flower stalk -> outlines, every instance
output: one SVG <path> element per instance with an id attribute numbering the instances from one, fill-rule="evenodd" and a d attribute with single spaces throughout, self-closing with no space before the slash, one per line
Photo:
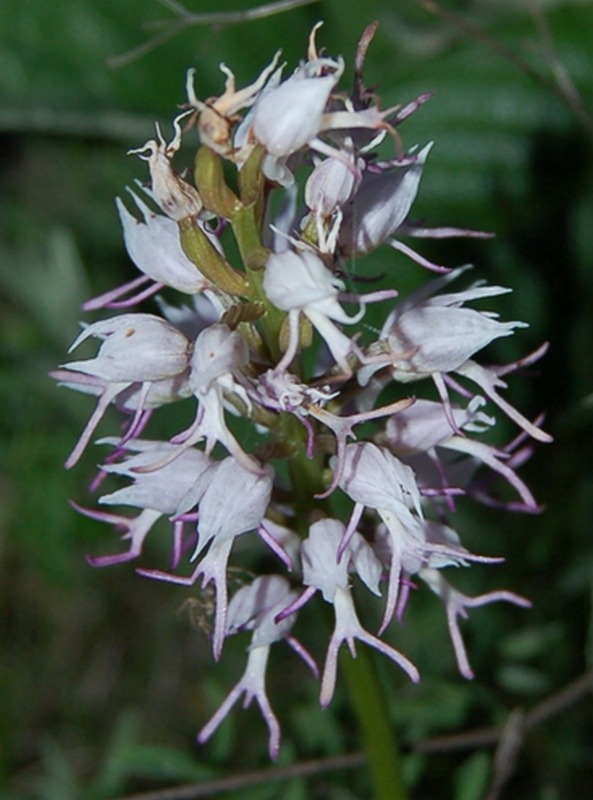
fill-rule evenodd
<path id="1" fill-rule="evenodd" d="M 404 781 L 402 760 L 395 730 L 387 711 L 384 694 L 381 688 L 369 654 L 360 648 L 354 659 L 347 651 L 341 654 L 340 665 L 347 683 L 353 709 L 358 721 L 363 747 L 365 752 L 374 790 L 374 800 L 407 800 L 408 796 Z"/>

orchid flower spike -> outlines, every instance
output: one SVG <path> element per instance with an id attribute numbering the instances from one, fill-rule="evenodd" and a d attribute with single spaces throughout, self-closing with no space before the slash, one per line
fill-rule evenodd
<path id="1" fill-rule="evenodd" d="M 508 288 L 477 281 L 455 292 L 449 286 L 469 268 L 452 269 L 405 244 L 406 238 L 488 237 L 488 233 L 447 225 L 431 228 L 411 218 L 433 150 L 432 135 L 404 145 L 405 123 L 432 95 L 426 91 L 387 109 L 363 80 L 363 67 L 377 24 L 369 25 L 355 50 L 353 89 L 342 86 L 347 61 L 318 47 L 319 24 L 311 31 L 303 61 L 288 73 L 278 52 L 251 84 L 238 89 L 234 71 L 223 63 L 224 91 L 203 101 L 195 94 L 193 69 L 186 74 L 187 105 L 174 118 L 170 141 L 160 133 L 132 152 L 148 163 L 150 181 L 116 202 L 127 254 L 139 275 L 85 303 L 84 311 L 112 310 L 113 316 L 85 324 L 71 349 L 99 340 L 93 355 L 66 362 L 51 375 L 64 386 L 94 397 L 97 404 L 65 465 L 77 464 L 108 409 L 124 414 L 124 426 L 99 442 L 110 447 L 91 488 L 102 487 L 97 509 L 74 501 L 77 511 L 114 529 L 116 544 L 87 560 L 97 568 L 138 560 L 137 575 L 181 586 L 209 599 L 204 629 L 215 662 L 222 658 L 227 636 L 245 637 L 245 666 L 216 712 L 200 721 L 198 742 L 208 742 L 239 700 L 258 706 L 266 726 L 269 757 L 278 758 L 282 730 L 274 706 L 276 653 L 286 642 L 319 681 L 319 702 L 328 707 L 337 688 L 339 651 L 345 643 L 353 657 L 360 642 L 385 656 L 414 682 L 434 667 L 417 648 L 418 667 L 404 654 L 399 631 L 413 637 L 415 594 L 432 591 L 442 600 L 459 670 L 466 679 L 473 675 L 458 623 L 471 609 L 499 600 L 526 607 L 529 601 L 505 590 L 466 596 L 450 585 L 448 571 L 487 568 L 503 561 L 486 546 L 473 553 L 463 543 L 472 501 L 482 503 L 495 515 L 499 510 L 538 513 L 543 510 L 520 473 L 524 463 L 549 437 L 539 408 L 530 418 L 507 402 L 502 392 L 520 369 L 533 366 L 545 353 L 546 345 L 506 366 L 483 364 L 484 348 L 521 332 L 527 323 L 498 317 Z M 320 671 L 307 648 L 319 645 L 315 622 L 321 603 L 330 606 L 334 621 Z M 396 265 L 401 257 L 440 275 L 410 292 Z M 521 429 L 512 441 L 498 435 L 496 412 L 502 412 Z M 197 151 L 185 157 L 192 127 Z M 165 549 L 145 545 L 164 534 Z M 365 268 L 365 256 L 375 253 L 373 267 Z M 464 515 L 456 513 L 463 495 Z"/>

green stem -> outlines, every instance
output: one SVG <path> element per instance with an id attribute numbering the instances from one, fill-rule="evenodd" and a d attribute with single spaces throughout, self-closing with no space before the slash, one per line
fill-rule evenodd
<path id="1" fill-rule="evenodd" d="M 264 313 L 258 323 L 258 327 L 273 359 L 278 360 L 281 355 L 279 347 L 280 332 L 287 314 L 276 307 L 268 300 L 263 288 L 264 268 L 270 251 L 262 245 L 262 222 L 259 208 L 262 201 L 263 183 L 257 173 L 253 174 L 247 169 L 248 175 L 243 175 L 241 187 L 242 198 L 249 199 L 249 204 L 238 206 L 230 219 L 231 224 L 244 266 L 252 295 L 264 307 Z M 251 174 L 251 180 L 247 179 Z"/>
<path id="2" fill-rule="evenodd" d="M 198 149 L 195 160 L 194 173 L 195 184 L 206 209 L 216 215 L 229 220 L 241 205 L 239 200 L 225 182 L 222 159 L 208 147 L 203 146 Z"/>
<path id="3" fill-rule="evenodd" d="M 198 268 L 203 275 L 216 286 L 229 294 L 247 297 L 251 297 L 251 288 L 244 274 L 234 269 L 214 247 L 203 232 L 190 217 L 179 221 L 180 244 L 185 254 Z"/>
<path id="4" fill-rule="evenodd" d="M 393 725 L 388 718 L 384 696 L 368 653 L 358 648 L 357 656 L 354 660 L 345 650 L 341 652 L 340 665 L 347 679 L 351 700 L 359 725 L 363 747 L 367 755 L 368 765 L 374 788 L 374 800 L 407 800 L 408 796 L 403 779 L 401 758 Z"/>

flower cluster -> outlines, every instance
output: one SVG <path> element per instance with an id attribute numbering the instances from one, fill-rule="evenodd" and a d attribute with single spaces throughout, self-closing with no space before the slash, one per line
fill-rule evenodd
<path id="1" fill-rule="evenodd" d="M 215 595 L 211 637 L 214 659 L 222 657 L 226 636 L 250 631 L 245 673 L 218 711 L 199 733 L 199 741 L 207 740 L 240 696 L 257 702 L 268 727 L 270 756 L 277 756 L 281 731 L 266 693 L 265 676 L 271 645 L 284 640 L 318 677 L 317 663 L 293 633 L 303 605 L 323 601 L 333 607 L 335 623 L 320 674 L 320 702 L 325 707 L 334 696 L 338 652 L 344 641 L 354 655 L 356 639 L 388 656 L 415 682 L 420 678 L 415 664 L 380 637 L 402 617 L 411 594 L 422 582 L 442 600 L 460 672 L 473 677 L 457 622 L 472 607 L 501 600 L 524 606 L 529 602 L 505 590 L 468 598 L 448 583 L 443 568 L 501 560 L 471 553 L 462 545 L 452 521 L 458 496 L 465 495 L 489 505 L 534 512 L 538 505 L 516 470 L 531 453 L 529 440 L 550 441 L 550 436 L 503 399 L 504 376 L 539 358 L 544 348 L 512 365 L 487 367 L 474 360 L 484 346 L 525 326 L 472 306 L 509 290 L 479 282 L 454 289 L 469 267 L 452 270 L 428 260 L 402 241 L 406 237 L 488 236 L 467 229 L 419 227 L 409 216 L 432 144 L 404 150 L 397 128 L 429 99 L 429 93 L 385 111 L 363 82 L 362 66 L 376 26 L 369 26 L 358 43 L 352 92 L 337 89 L 345 63 L 317 52 L 314 29 L 306 58 L 288 78 L 278 53 L 253 84 L 237 90 L 233 73 L 222 64 L 226 84 L 220 97 L 198 100 L 191 70 L 187 80 L 188 104 L 173 121 L 173 137 L 168 143 L 157 126 L 157 137 L 132 152 L 148 163 L 150 182 L 128 191 L 132 203 L 116 200 L 126 247 L 141 276 L 85 304 L 86 310 L 124 310 L 85 326 L 71 349 L 92 338 L 100 341 L 95 357 L 67 362 L 52 374 L 61 384 L 96 397 L 96 407 L 66 463 L 70 468 L 80 459 L 108 407 L 116 406 L 127 419 L 122 435 L 99 440 L 112 448 L 94 484 L 97 489 L 108 474 L 122 486 L 99 497 L 99 505 L 136 508 L 136 516 L 76 506 L 82 513 L 122 529 L 124 544 L 117 553 L 88 558 L 97 567 L 139 559 L 147 536 L 159 520 L 170 525 L 170 568 L 138 568 L 143 577 L 184 585 L 212 585 Z M 434 274 L 421 288 L 401 300 L 392 285 L 360 293 L 374 278 L 350 272 L 360 257 L 385 245 L 385 273 L 402 255 Z M 258 539 L 272 552 L 279 574 L 259 574 L 230 595 L 228 573 Z M 153 413 L 163 405 L 181 401 L 196 408 L 192 423 L 165 442 L 148 436 Z M 360 621 L 352 589 L 356 583 L 382 606 L 380 629 L 371 634 Z M 506 448 L 487 443 L 496 408 L 511 419 L 521 432 Z M 183 139 L 199 138 L 192 179 L 172 166 Z M 373 318 L 383 320 L 380 332 L 365 319 L 369 304 L 378 304 Z M 130 311 L 152 296 L 157 313 Z M 421 379 L 430 379 L 420 398 L 409 393 Z M 232 188 L 225 178 L 224 161 L 237 173 Z M 495 492 L 500 479 L 508 483 L 508 498 Z M 240 558 L 233 553 L 238 536 L 244 539 Z M 186 295 L 185 302 L 173 302 L 174 292 Z"/>

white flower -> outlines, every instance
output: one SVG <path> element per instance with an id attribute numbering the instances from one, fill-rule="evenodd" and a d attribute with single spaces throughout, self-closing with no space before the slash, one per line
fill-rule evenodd
<path id="1" fill-rule="evenodd" d="M 348 444 L 346 449 L 344 470 L 339 485 L 354 501 L 376 509 L 388 509 L 394 513 L 400 514 L 405 521 L 409 521 L 412 510 L 419 516 L 422 515 L 419 491 L 413 470 L 403 463 L 387 450 L 368 442 Z"/>
<path id="2" fill-rule="evenodd" d="M 62 369 L 88 377 L 90 381 L 87 390 L 85 382 L 74 377 L 70 385 L 74 388 L 101 395 L 97 406 L 66 462 L 66 467 L 70 468 L 78 461 L 109 404 L 135 384 L 141 384 L 141 396 L 136 405 L 137 418 L 146 406 L 146 399 L 153 384 L 177 378 L 183 374 L 190 363 L 191 347 L 185 336 L 173 326 L 159 317 L 147 314 L 124 314 L 117 317 L 99 321 L 86 327 L 71 346 L 70 352 L 91 336 L 103 340 L 96 358 L 71 362 L 61 365 Z"/>
<path id="3" fill-rule="evenodd" d="M 437 295 L 415 302 L 410 298 L 393 311 L 385 323 L 382 333 L 388 340 L 392 353 L 410 353 L 396 360 L 392 374 L 396 380 L 407 382 L 428 375 L 455 371 L 473 355 L 497 338 L 511 335 L 515 329 L 527 326 L 521 322 L 499 322 L 496 314 L 463 307 L 467 301 L 508 293 L 509 289 L 497 286 L 481 287 L 477 286 L 462 292 L 446 295 Z"/>
<path id="4" fill-rule="evenodd" d="M 336 327 L 334 321 L 352 325 L 360 319 L 364 310 L 350 318 L 338 302 L 338 295 L 344 288 L 343 283 L 332 274 L 318 256 L 311 252 L 286 251 L 278 254 L 272 254 L 267 260 L 263 284 L 266 295 L 275 306 L 289 313 L 290 338 L 288 348 L 275 371 L 280 372 L 288 366 L 296 354 L 298 343 L 298 321 L 300 311 L 305 315 L 323 338 L 335 360 L 346 374 L 350 369 L 346 360 L 348 355 L 357 349 L 353 342 Z"/>
<path id="5" fill-rule="evenodd" d="M 178 225 L 169 217 L 153 213 L 142 200 L 130 191 L 130 194 L 142 215 L 144 221 L 140 221 L 129 212 L 119 198 L 115 199 L 123 229 L 125 242 L 128 254 L 140 271 L 161 285 L 165 285 L 187 294 L 195 294 L 202 291 L 210 285 L 193 262 L 188 259 L 180 246 Z"/>
<path id="6" fill-rule="evenodd" d="M 232 156 L 235 161 L 240 164 L 244 162 L 253 146 L 243 141 L 239 144 L 233 138 L 232 131 L 237 119 L 237 114 L 241 109 L 249 107 L 256 103 L 269 84 L 280 56 L 279 50 L 271 62 L 261 73 L 254 83 L 237 91 L 234 73 L 224 64 L 220 64 L 221 71 L 226 75 L 225 90 L 221 96 L 203 102 L 198 99 L 194 87 L 195 69 L 190 69 L 187 74 L 186 84 L 189 106 L 199 113 L 197 125 L 202 143 L 217 153 L 226 156 Z"/>
<path id="7" fill-rule="evenodd" d="M 394 235 L 406 219 L 417 194 L 424 166 L 433 143 L 428 143 L 418 154 L 406 157 L 400 165 L 396 162 L 378 170 L 368 168 L 364 171 L 360 185 L 351 201 L 343 207 L 343 218 L 339 239 L 340 250 L 344 253 L 361 255 L 371 251 Z"/>
<path id="8" fill-rule="evenodd" d="M 258 104 L 252 120 L 252 130 L 257 140 L 265 146 L 268 153 L 275 157 L 286 157 L 314 141 L 322 128 L 323 115 L 331 93 L 344 70 L 343 60 L 321 59 L 304 65 L 279 86 L 267 92 Z"/>
<path id="9" fill-rule="evenodd" d="M 166 458 L 154 464 L 152 468 L 157 469 L 190 447 L 202 440 L 206 440 L 206 453 L 210 454 L 216 443 L 220 442 L 246 468 L 256 473 L 260 472 L 259 464 L 243 450 L 227 426 L 225 419 L 226 396 L 233 396 L 249 410 L 250 400 L 243 386 L 235 380 L 234 373 L 249 360 L 245 342 L 239 333 L 222 324 L 215 323 L 202 330 L 196 340 L 189 364 L 188 387 L 198 400 L 198 408 L 193 422 L 188 429 L 176 435 L 172 441 L 177 445 L 176 451 Z"/>
<path id="10" fill-rule="evenodd" d="M 125 528 L 124 538 L 129 540 L 129 549 L 121 554 L 91 557 L 87 558 L 93 566 L 106 566 L 131 560 L 140 555 L 145 538 L 158 519 L 165 515 L 171 515 L 175 513 L 180 502 L 200 474 L 211 469 L 210 459 L 201 452 L 194 449 L 187 450 L 177 459 L 157 471 L 142 472 L 143 468 L 169 454 L 174 446 L 167 442 L 133 439 L 126 442 L 125 448 L 136 453 L 119 462 L 102 465 L 102 471 L 131 478 L 134 483 L 98 498 L 101 505 L 127 505 L 142 509 L 138 517 L 131 519 L 101 512 L 94 512 L 78 507 L 82 514 Z M 173 568 L 177 567 L 181 554 L 183 526 L 183 520 L 176 520 L 173 525 L 174 539 L 172 561 Z M 108 438 L 98 442 L 117 445 L 118 439 Z"/>
<path id="11" fill-rule="evenodd" d="M 344 550 L 357 526 L 365 507 L 375 509 L 390 533 L 391 552 L 387 600 L 380 631 L 384 630 L 395 612 L 404 561 L 408 552 L 418 552 L 423 543 L 422 514 L 419 489 L 412 469 L 383 448 L 367 442 L 348 445 L 345 450 L 344 465 L 339 485 L 355 504 L 343 541 L 340 546 L 340 554 Z"/>
<path id="12" fill-rule="evenodd" d="M 109 473 L 127 477 L 133 480 L 132 484 L 100 497 L 99 504 L 116 505 L 120 504 L 143 508 L 156 509 L 160 514 L 169 515 L 176 514 L 180 503 L 200 475 L 211 468 L 212 462 L 204 453 L 194 448 L 186 450 L 177 458 L 158 470 L 143 471 L 154 463 L 175 450 L 175 446 L 169 442 L 133 439 L 125 443 L 125 449 L 136 453 L 119 462 L 103 464 L 102 470 Z M 100 440 L 99 444 L 117 444 L 117 440 L 113 438 Z"/>
<path id="13" fill-rule="evenodd" d="M 160 580 L 185 585 L 193 585 L 201 575 L 203 588 L 213 581 L 216 591 L 216 607 L 213 640 L 213 653 L 216 660 L 220 659 L 225 635 L 228 602 L 227 575 L 227 564 L 234 541 L 237 537 L 260 527 L 270 500 L 273 482 L 273 469 L 268 466 L 257 474 L 245 468 L 231 456 L 218 462 L 205 478 L 203 474 L 198 477 L 199 490 L 198 513 L 198 542 L 191 560 L 198 558 L 209 544 L 207 552 L 199 561 L 192 574 L 186 577 L 155 570 L 139 570 L 140 574 Z M 183 498 L 180 503 L 184 509 L 187 505 L 187 498 Z M 194 497 L 191 488 L 188 493 L 190 497 Z"/>
<path id="14" fill-rule="evenodd" d="M 433 461 L 438 463 L 437 448 L 465 454 L 476 460 L 485 464 L 501 475 L 517 490 L 525 505 L 526 510 L 533 511 L 537 509 L 537 504 L 530 490 L 506 462 L 508 458 L 507 454 L 487 444 L 463 435 L 462 431 L 482 431 L 494 424 L 494 419 L 477 410 L 486 402 L 481 396 L 475 396 L 466 409 L 451 407 L 452 418 L 460 433 L 453 432 L 443 404 L 426 400 L 417 400 L 413 406 L 389 418 L 386 425 L 384 438 L 390 449 L 399 456 L 403 457 L 427 453 Z M 446 469 L 443 464 L 441 471 L 445 475 Z"/>
<path id="15" fill-rule="evenodd" d="M 65 363 L 63 368 L 95 376 L 112 383 L 121 382 L 132 383 L 159 380 L 180 374 L 188 366 L 191 349 L 187 338 L 172 325 L 161 318 L 150 314 L 124 314 L 117 317 L 99 321 L 85 327 L 70 347 L 70 353 L 91 336 L 103 340 L 96 358 Z"/>
<path id="16" fill-rule="evenodd" d="M 317 162 L 305 185 L 305 202 L 308 208 L 321 218 L 327 218 L 343 207 L 357 190 L 360 182 L 360 176 L 355 159 L 352 145 L 350 139 L 350 146 L 343 150 L 343 158 L 331 157 Z"/>
<path id="17" fill-rule="evenodd" d="M 396 650 L 369 633 L 362 627 L 355 610 L 349 587 L 348 570 L 351 555 L 348 549 L 340 559 L 338 554 L 345 531 L 343 524 L 336 520 L 324 519 L 313 524 L 309 531 L 309 535 L 303 544 L 303 583 L 309 586 L 311 591 L 320 590 L 325 600 L 334 605 L 335 619 L 335 627 L 328 648 L 322 678 L 320 697 L 320 703 L 324 708 L 330 703 L 334 692 L 337 669 L 337 656 L 343 641 L 347 642 L 351 654 L 355 656 L 355 639 L 362 641 L 395 661 L 409 676 L 415 682 L 419 680 L 418 671 L 411 662 Z M 366 564 L 361 574 L 368 580 L 371 588 L 374 584 L 373 569 L 369 572 Z M 361 566 L 361 553 L 357 552 L 357 562 Z"/>
<path id="18" fill-rule="evenodd" d="M 315 672 L 317 667 L 297 641 L 288 635 L 295 619 L 289 616 L 277 621 L 278 612 L 294 599 L 295 594 L 286 579 L 276 576 L 262 576 L 237 592 L 230 602 L 227 624 L 227 633 L 232 634 L 242 630 L 253 630 L 246 668 L 242 678 L 235 686 L 217 711 L 197 735 L 200 743 L 207 741 L 228 714 L 241 695 L 245 695 L 243 707 L 248 707 L 255 698 L 269 731 L 269 754 L 274 761 L 278 755 L 280 743 L 280 726 L 268 700 L 265 684 L 265 676 L 270 648 L 273 643 L 285 639 Z"/>
<path id="19" fill-rule="evenodd" d="M 389 351 L 384 360 L 378 357 L 374 363 L 360 367 L 357 378 L 364 387 L 372 374 L 389 363 L 391 375 L 395 380 L 406 383 L 431 376 L 438 389 L 453 431 L 457 432 L 443 376 L 453 371 L 470 379 L 517 424 L 534 438 L 546 442 L 552 438 L 528 420 L 499 396 L 496 389 L 506 385 L 495 371 L 484 368 L 473 361 L 472 356 L 496 339 L 510 335 L 518 328 L 526 327 L 526 322 L 499 322 L 497 313 L 480 311 L 462 307 L 466 302 L 507 293 L 509 289 L 497 286 L 483 286 L 479 282 L 463 292 L 444 294 L 435 293 L 468 268 L 463 267 L 422 287 L 397 306 L 388 317 L 381 332 L 381 339 L 389 345 Z"/>

